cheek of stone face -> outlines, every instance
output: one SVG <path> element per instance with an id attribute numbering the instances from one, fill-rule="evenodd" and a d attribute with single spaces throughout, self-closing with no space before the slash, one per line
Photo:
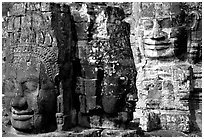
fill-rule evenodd
<path id="1" fill-rule="evenodd" d="M 40 90 L 39 93 L 37 100 L 37 104 L 39 109 L 39 113 L 44 114 L 55 114 L 56 112 L 57 97 L 56 93 L 57 94 L 55 89 L 49 89 L 51 90 L 47 89 L 49 90 Z"/>
<path id="2" fill-rule="evenodd" d="M 42 122 L 43 124 L 43 119 L 42 115 L 39 115 L 35 114 L 33 118 L 33 126 L 36 130 L 40 130 L 43 129 L 43 125 Z"/>
<path id="3" fill-rule="evenodd" d="M 162 31 L 168 34 L 168 38 L 172 37 L 171 36 L 172 30 L 172 28 L 165 28 L 163 29 L 162 30 Z"/>
<path id="4" fill-rule="evenodd" d="M 43 116 L 39 114 L 34 114 L 32 118 L 30 120 L 20 121 L 11 119 L 12 126 L 16 129 L 20 131 L 26 131 L 31 132 L 29 131 L 36 132 L 42 132 L 42 129 L 45 128 L 43 122 Z"/>
<path id="5" fill-rule="evenodd" d="M 23 131 L 28 130 L 26 131 L 30 130 L 33 130 L 33 122 L 31 118 L 31 120 L 27 120 L 23 121 L 13 120 L 11 117 L 11 123 L 14 128 L 21 131 L 25 130 Z"/>
<path id="6" fill-rule="evenodd" d="M 183 39 L 186 35 L 187 37 L 187 32 L 186 28 L 181 26 L 182 27 L 176 27 L 172 28 L 171 35 L 172 38 L 179 38 L 183 37 Z"/>
<path id="7" fill-rule="evenodd" d="M 147 38 L 152 34 L 152 30 L 144 30 L 140 32 L 144 33 L 139 35 L 143 35 L 143 38 Z"/>
<path id="8" fill-rule="evenodd" d="M 3 99 L 2 100 L 2 104 L 5 108 L 5 111 L 8 113 L 10 113 L 11 106 L 10 103 L 12 99 L 15 95 L 14 90 L 15 92 L 15 84 L 13 79 L 6 79 L 8 80 L 4 80 L 2 84 L 2 92 L 4 95 Z"/>

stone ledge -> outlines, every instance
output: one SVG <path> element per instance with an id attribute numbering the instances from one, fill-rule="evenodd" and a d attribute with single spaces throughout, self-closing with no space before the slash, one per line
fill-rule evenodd
<path id="1" fill-rule="evenodd" d="M 77 127 L 75 128 L 69 130 L 71 131 L 62 131 L 56 132 L 58 131 L 48 133 L 36 134 L 17 134 L 15 130 L 11 128 L 9 131 L 9 132 L 3 134 L 4 137 L 26 137 L 24 136 L 31 137 L 117 137 L 134 137 L 143 136 L 144 134 L 144 132 L 140 128 L 133 130 L 119 130 L 101 129 L 88 129 Z"/>

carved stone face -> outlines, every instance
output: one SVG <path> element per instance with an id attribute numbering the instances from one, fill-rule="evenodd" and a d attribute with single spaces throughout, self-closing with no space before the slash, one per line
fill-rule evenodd
<path id="1" fill-rule="evenodd" d="M 29 53 L 20 53 L 16 52 L 11 56 L 7 56 L 7 60 L 5 88 L 5 93 L 8 95 L 14 96 L 10 103 L 11 105 L 11 122 L 13 127 L 18 131 L 33 133 L 48 132 L 56 130 L 56 118 L 55 120 L 57 92 L 54 82 L 51 77 L 52 73 L 48 72 L 48 68 L 46 62 L 42 61 L 42 59 L 33 54 L 29 57 Z M 18 50 L 23 50 L 22 48 Z"/>
<path id="2" fill-rule="evenodd" d="M 173 57 L 175 56 L 181 58 L 181 54 L 182 54 L 186 53 L 187 47 L 186 48 L 187 38 L 187 34 L 184 23 L 184 16 L 185 16 L 182 12 L 179 6 L 179 3 L 170 3 L 164 2 L 166 3 L 141 3 L 141 10 L 139 19 L 138 24 L 138 31 L 139 43 L 141 51 L 145 57 L 150 58 L 160 58 Z"/>

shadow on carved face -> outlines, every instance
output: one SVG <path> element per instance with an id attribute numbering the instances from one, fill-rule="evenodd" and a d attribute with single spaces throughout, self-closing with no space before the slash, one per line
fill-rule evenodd
<path id="1" fill-rule="evenodd" d="M 141 6 L 141 12 L 142 10 L 141 16 L 139 20 L 138 34 L 141 38 L 140 41 L 141 39 L 140 45 L 141 43 L 143 50 L 144 48 L 144 56 L 148 58 L 156 58 L 154 59 L 161 58 L 176 57 L 182 60 L 185 60 L 184 55 L 186 54 L 187 50 L 187 34 L 186 25 L 184 24 L 185 20 L 184 20 L 186 15 L 185 14 L 179 7 L 179 3 L 174 5 L 171 5 L 163 4 L 161 9 L 158 9 L 157 5 L 155 2 L 153 7 L 151 4 L 146 4 L 146 6 Z M 175 11 L 173 11 L 171 6 L 176 6 L 177 7 Z M 147 11 L 154 11 L 154 14 L 151 14 Z"/>
<path id="2" fill-rule="evenodd" d="M 11 121 L 13 128 L 14 128 L 18 131 L 26 132 L 31 133 L 40 133 L 54 131 L 56 128 L 56 121 L 55 117 L 56 109 L 56 98 L 57 92 L 54 84 L 46 73 L 45 66 L 41 63 L 39 73 L 34 70 L 24 70 L 27 69 L 21 70 L 16 69 L 16 78 L 13 78 L 13 84 L 14 88 L 12 93 L 16 95 L 15 96 L 11 101 Z"/>

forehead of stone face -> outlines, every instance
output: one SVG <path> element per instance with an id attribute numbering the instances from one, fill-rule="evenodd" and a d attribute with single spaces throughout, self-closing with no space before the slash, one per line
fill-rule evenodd
<path id="1" fill-rule="evenodd" d="M 172 15 L 176 15 L 180 14 L 181 10 L 180 5 L 180 3 L 174 2 L 142 2 L 140 6 L 140 11 L 141 17 L 156 17 L 160 18 Z"/>
<path id="2" fill-rule="evenodd" d="M 56 56 L 53 51 L 51 51 L 46 48 L 37 46 L 33 46 L 32 48 L 26 45 L 21 45 L 23 46 L 11 46 L 7 48 L 6 57 L 6 70 L 5 76 L 8 78 L 13 77 L 17 80 L 19 81 L 25 78 L 34 77 L 35 75 L 35 77 L 47 80 L 54 82 L 54 76 L 58 74 L 58 66 L 56 62 Z"/>
<path id="3" fill-rule="evenodd" d="M 14 55 L 10 57 L 12 57 L 12 59 L 8 59 L 6 67 L 6 77 L 9 78 L 13 78 L 13 77 L 18 81 L 24 80 L 24 79 L 32 77 L 39 78 L 40 68 L 40 60 L 37 58 L 32 57 L 31 56 L 30 61 L 26 61 L 26 57 L 27 59 L 28 57 L 21 55 L 23 56 L 15 57 Z"/>

